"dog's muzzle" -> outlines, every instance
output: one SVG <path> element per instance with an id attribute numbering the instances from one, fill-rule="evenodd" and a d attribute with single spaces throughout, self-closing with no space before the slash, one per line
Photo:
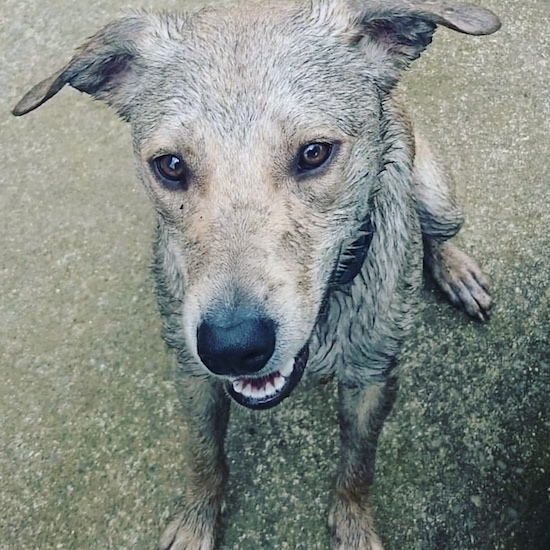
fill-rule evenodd
<path id="1" fill-rule="evenodd" d="M 197 333 L 197 350 L 202 363 L 214 374 L 224 378 L 226 391 L 236 402 L 245 407 L 253 409 L 266 409 L 276 406 L 292 392 L 302 378 L 308 358 L 309 349 L 306 343 L 298 355 L 278 369 L 265 373 L 265 368 L 274 353 L 276 344 L 276 324 L 255 305 L 245 302 L 234 308 L 224 306 L 212 307 L 199 326 Z M 346 285 L 352 282 L 360 271 L 367 256 L 374 232 L 374 228 L 369 219 L 365 219 L 354 239 L 344 245 L 331 278 L 333 285 L 328 291 L 334 290 L 334 286 Z"/>
<path id="2" fill-rule="evenodd" d="M 271 319 L 260 312 L 254 307 L 241 306 L 230 309 L 222 307 L 213 309 L 202 321 L 197 331 L 197 350 L 202 363 L 214 374 L 226 378 L 226 389 L 233 399 L 245 407 L 256 409 L 263 409 L 275 406 L 290 394 L 301 378 L 307 361 L 308 351 L 307 346 L 293 359 L 278 370 L 261 374 L 274 353 L 276 341 L 276 325 Z"/>

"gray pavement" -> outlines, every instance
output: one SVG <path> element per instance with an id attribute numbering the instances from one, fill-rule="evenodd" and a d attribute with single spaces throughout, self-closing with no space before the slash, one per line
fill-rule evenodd
<path id="1" fill-rule="evenodd" d="M 183 486 L 181 446 L 184 433 L 172 380 L 172 362 L 163 347 L 148 265 L 154 217 L 134 175 L 128 131 L 108 109 L 69 89 L 35 113 L 17 120 L 8 113 L 23 92 L 66 62 L 75 46 L 127 6 L 127 0 L 71 1 L 4 0 L 0 9 L 0 145 L 2 156 L 0 191 L 0 549 L 152 549 Z M 472 38 L 443 30 L 403 83 L 415 115 L 452 170 L 468 219 L 460 242 L 479 259 L 491 277 L 496 303 L 492 320 L 486 325 L 472 322 L 446 304 L 430 283 L 426 283 L 418 324 L 403 353 L 400 398 L 382 434 L 378 456 L 375 501 L 379 530 L 388 550 L 550 549 L 550 342 L 549 338 L 550 238 L 550 5 L 547 0 L 482 0 L 502 17 L 503 29 L 492 37 Z M 235 411 L 227 445 L 232 472 L 227 500 L 225 549 L 315 550 L 328 548 L 325 522 L 338 441 L 333 384 L 315 387 L 307 381 L 294 397 L 270 414 Z M 183 2 L 157 0 L 155 7 L 174 7 Z"/>

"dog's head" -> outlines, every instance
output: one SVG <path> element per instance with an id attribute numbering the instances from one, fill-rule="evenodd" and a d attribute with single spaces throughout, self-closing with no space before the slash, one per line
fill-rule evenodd
<path id="1" fill-rule="evenodd" d="M 349 282 L 360 268 L 364 252 L 369 215 L 379 187 L 379 175 L 389 161 L 388 152 L 396 138 L 386 114 L 388 98 L 400 74 L 429 43 L 438 24 L 469 34 L 488 34 L 498 29 L 498 19 L 487 10 L 464 4 L 410 0 L 314 0 L 306 4 L 283 3 L 203 10 L 193 14 L 133 13 L 110 24 L 84 44 L 65 68 L 32 89 L 13 110 L 17 116 L 31 111 L 55 95 L 66 83 L 109 104 L 131 125 L 140 176 L 159 214 L 162 268 L 175 294 L 183 298 L 182 325 L 187 349 L 194 358 L 195 372 L 210 372 L 225 379 L 229 391 L 236 401 L 251 408 L 267 408 L 280 402 L 297 384 L 307 361 L 308 343 L 330 285 Z"/>

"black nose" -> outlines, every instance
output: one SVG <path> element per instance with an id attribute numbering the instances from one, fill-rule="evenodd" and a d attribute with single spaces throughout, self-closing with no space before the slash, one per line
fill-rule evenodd
<path id="1" fill-rule="evenodd" d="M 211 314 L 206 317 L 198 328 L 197 337 L 198 353 L 205 366 L 212 372 L 219 375 L 246 375 L 258 372 L 267 364 L 273 353 L 275 346 L 275 325 L 272 320 L 258 314 L 258 312 L 247 308 L 242 308 L 229 312 L 225 311 Z"/>

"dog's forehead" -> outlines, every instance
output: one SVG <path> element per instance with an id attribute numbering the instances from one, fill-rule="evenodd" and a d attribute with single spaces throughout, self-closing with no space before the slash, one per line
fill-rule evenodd
<path id="1" fill-rule="evenodd" d="M 202 11 L 184 18 L 174 19 L 164 32 L 163 61 L 157 61 L 158 82 L 151 78 L 146 86 L 161 108 L 194 118 L 201 117 L 223 119 L 227 125 L 277 114 L 297 116 L 328 117 L 337 112 L 342 126 L 354 126 L 353 115 L 348 122 L 341 113 L 354 113 L 354 107 L 364 104 L 365 62 L 346 39 L 342 17 L 329 25 L 319 21 L 319 15 L 292 5 L 284 6 L 274 12 L 265 6 Z"/>

